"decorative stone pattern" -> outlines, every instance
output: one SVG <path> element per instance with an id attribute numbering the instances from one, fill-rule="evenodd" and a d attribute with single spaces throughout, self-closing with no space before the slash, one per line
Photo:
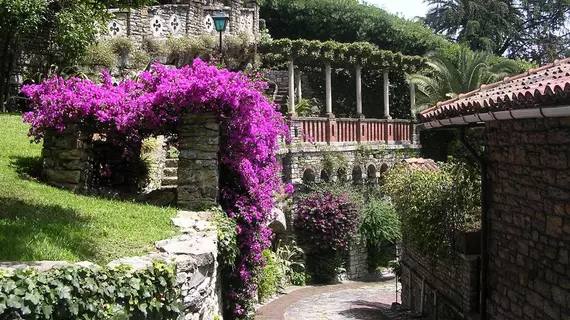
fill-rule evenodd
<path id="1" fill-rule="evenodd" d="M 488 153 L 489 221 L 489 292 L 488 309 L 489 319 L 517 320 L 521 319 L 548 320 L 570 319 L 570 169 L 568 160 L 570 156 L 570 118 L 532 119 L 488 122 L 486 126 L 486 149 Z"/>
<path id="2" fill-rule="evenodd" d="M 348 255 L 348 259 L 347 278 L 350 280 L 354 280 L 363 278 L 369 275 L 367 260 L 368 254 L 366 244 L 356 240 L 349 245 Z"/>
<path id="3" fill-rule="evenodd" d="M 179 149 L 180 153 L 178 163 L 178 185 L 177 189 L 178 197 L 178 206 L 182 208 L 199 209 L 214 206 L 217 204 L 219 190 L 218 184 L 219 180 L 218 157 L 220 134 L 220 129 L 217 118 L 212 114 L 191 114 L 183 117 L 182 123 L 178 129 Z"/>
<path id="4" fill-rule="evenodd" d="M 44 179 L 48 184 L 73 190 L 78 191 L 85 188 L 89 185 L 92 169 L 92 147 L 90 137 L 85 136 L 80 133 L 75 126 L 70 126 L 64 131 L 60 133 L 53 131 L 47 132 L 44 138 L 42 153 L 43 160 L 42 175 Z"/>
<path id="5" fill-rule="evenodd" d="M 413 310 L 420 311 L 422 303 L 422 283 L 424 283 L 423 302 L 424 314 L 431 316 L 439 315 L 436 319 L 449 320 L 458 319 L 459 316 L 464 316 L 471 312 L 477 312 L 479 304 L 479 255 L 473 255 L 466 256 L 458 254 L 450 259 L 438 259 L 421 253 L 409 244 L 404 244 L 400 263 L 403 265 L 401 278 L 402 288 L 402 303 L 405 308 Z"/>
<path id="6" fill-rule="evenodd" d="M 209 212 L 186 212 L 182 211 L 172 220 L 175 225 L 181 228 L 182 235 L 171 239 L 160 241 L 155 244 L 160 253 L 152 253 L 145 256 L 124 258 L 110 262 L 109 266 L 115 267 L 121 265 L 128 265 L 137 270 L 146 268 L 152 264 L 154 259 L 176 264 L 176 286 L 180 289 L 184 307 L 181 319 L 186 320 L 198 320 L 213 319 L 220 314 L 222 309 L 221 288 L 219 284 L 217 270 L 218 266 L 217 259 L 217 233 L 214 226 L 207 219 L 211 218 Z M 39 270 L 46 270 L 60 266 L 69 266 L 68 262 L 54 261 L 40 261 L 36 262 L 0 262 L 0 269 L 7 270 L 25 268 L 35 268 Z M 81 262 L 74 265 L 85 267 L 97 268 L 98 266 L 89 262 Z"/>
<path id="7" fill-rule="evenodd" d="M 109 10 L 115 15 L 114 21 L 119 28 L 120 32 L 110 27 L 105 35 L 109 37 L 120 36 L 127 36 L 139 42 L 147 37 L 162 38 L 179 35 L 195 35 L 216 33 L 211 15 L 217 12 L 227 13 L 229 17 L 226 33 L 232 34 L 239 33 L 247 33 L 257 40 L 259 33 L 259 7 L 256 1 L 233 0 L 229 1 L 217 1 L 185 0 L 178 1 L 174 4 L 166 4 L 122 11 L 118 9 Z"/>

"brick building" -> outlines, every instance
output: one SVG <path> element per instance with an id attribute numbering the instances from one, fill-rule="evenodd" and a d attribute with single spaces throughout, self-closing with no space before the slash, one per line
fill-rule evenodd
<path id="1" fill-rule="evenodd" d="M 570 58 L 488 85 L 423 111 L 420 117 L 423 129 L 448 129 L 478 126 L 485 128 L 485 151 L 480 156 L 483 175 L 481 287 L 481 319 L 517 320 L 522 319 L 551 320 L 570 319 L 570 165 Z"/>

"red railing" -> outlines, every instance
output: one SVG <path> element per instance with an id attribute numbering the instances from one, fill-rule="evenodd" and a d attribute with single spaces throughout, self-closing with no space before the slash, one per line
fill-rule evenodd
<path id="1" fill-rule="evenodd" d="M 407 120 L 367 119 L 333 118 L 301 117 L 291 118 L 293 138 L 296 138 L 303 142 L 328 143 L 372 142 L 385 143 L 410 143 L 410 137 L 412 126 L 411 122 Z"/>

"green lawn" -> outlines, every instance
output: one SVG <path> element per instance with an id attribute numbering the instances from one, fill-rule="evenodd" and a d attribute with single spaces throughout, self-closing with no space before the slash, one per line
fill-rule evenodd
<path id="1" fill-rule="evenodd" d="M 31 144 L 26 134 L 29 126 L 23 124 L 19 115 L 0 115 L 0 261 L 65 260 L 73 262 L 87 260 L 102 264 L 119 257 L 143 254 L 152 248 L 152 242 L 167 238 L 177 233 L 168 219 L 176 215 L 176 210 L 172 208 L 163 208 L 133 203 L 105 200 L 98 198 L 78 195 L 35 181 L 31 176 L 37 175 L 40 161 L 41 145 Z"/>

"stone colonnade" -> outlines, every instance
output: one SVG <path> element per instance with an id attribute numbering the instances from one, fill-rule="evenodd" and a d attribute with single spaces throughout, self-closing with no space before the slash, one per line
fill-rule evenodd
<path id="1" fill-rule="evenodd" d="M 288 69 L 289 87 L 289 95 L 288 108 L 289 114 L 293 116 L 296 115 L 295 105 L 296 101 L 301 101 L 302 97 L 301 82 L 301 71 L 295 72 L 295 63 L 294 59 L 290 59 Z M 330 63 L 325 63 L 325 84 L 326 100 L 325 104 L 326 108 L 326 116 L 330 118 L 334 118 L 334 114 L 332 108 L 332 69 Z M 355 69 L 356 85 L 356 113 L 359 118 L 364 118 L 362 110 L 362 67 L 357 65 Z M 384 98 L 383 102 L 384 118 L 387 119 L 392 119 L 390 115 L 389 86 L 390 86 L 388 70 L 383 70 L 383 88 Z M 413 109 L 416 103 L 415 87 L 414 84 L 410 84 L 410 109 L 413 117 Z M 297 90 L 297 96 L 295 96 L 295 90 Z"/>

